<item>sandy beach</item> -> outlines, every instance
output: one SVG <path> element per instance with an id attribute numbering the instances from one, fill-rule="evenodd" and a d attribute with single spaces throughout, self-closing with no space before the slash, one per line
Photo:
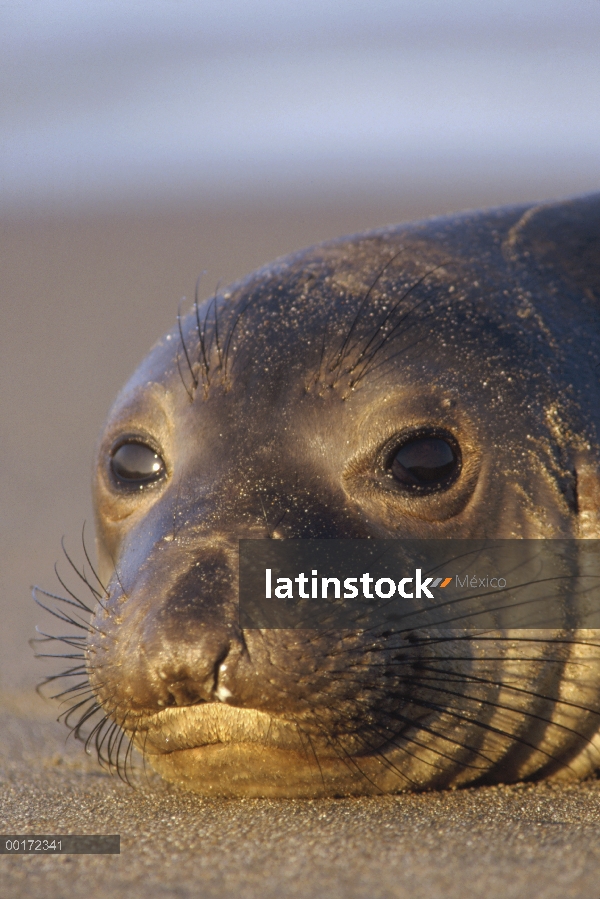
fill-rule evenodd
<path id="1" fill-rule="evenodd" d="M 172 789 L 151 776 L 134 789 L 103 772 L 75 741 L 65 742 L 65 729 L 53 722 L 49 708 L 30 694 L 4 694 L 0 704 L 0 830 L 4 833 L 118 833 L 121 837 L 121 856 L 0 857 L 0 896 L 34 899 L 84 899 L 91 896 L 223 899 L 232 896 L 250 899 L 329 896 L 338 899 L 524 899 L 595 899 L 599 894 L 600 836 L 600 785 L 596 782 L 566 787 L 539 784 L 366 799 L 306 801 L 279 800 L 210 801 Z"/>

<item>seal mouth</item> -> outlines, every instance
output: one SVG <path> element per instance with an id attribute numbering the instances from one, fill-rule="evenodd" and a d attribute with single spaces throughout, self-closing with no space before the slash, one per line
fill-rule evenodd
<path id="1" fill-rule="evenodd" d="M 265 797 L 276 798 L 311 798 L 338 795 L 371 795 L 402 788 L 403 784 L 378 761 L 367 755 L 357 760 L 349 756 L 343 757 L 328 745 L 315 747 L 309 736 L 303 733 L 301 724 L 272 716 L 256 709 L 239 708 L 215 703 L 166 709 L 149 716 L 138 727 L 133 739 L 155 770 L 165 779 L 202 795 L 235 798 Z"/>
<path id="2" fill-rule="evenodd" d="M 304 747 L 298 725 L 294 722 L 278 718 L 256 709 L 241 708 L 218 703 L 209 702 L 191 706 L 179 707 L 162 710 L 148 717 L 137 728 L 136 743 L 143 744 L 144 751 L 152 755 L 163 755 L 217 745 L 244 744 L 256 744 L 265 747 L 304 752 Z"/>

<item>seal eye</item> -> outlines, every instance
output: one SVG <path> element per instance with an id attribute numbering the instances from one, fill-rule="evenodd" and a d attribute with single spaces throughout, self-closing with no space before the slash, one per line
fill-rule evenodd
<path id="1" fill-rule="evenodd" d="M 391 473 L 398 482 L 407 487 L 421 488 L 420 492 L 431 492 L 448 486 L 460 469 L 460 455 L 458 446 L 453 441 L 437 435 L 421 435 L 408 440 L 396 451 L 391 464 Z"/>
<path id="2" fill-rule="evenodd" d="M 155 481 L 165 473 L 165 466 L 161 457 L 148 445 L 137 442 L 129 442 L 120 445 L 112 455 L 110 462 L 111 469 L 115 477 L 120 481 L 131 486 L 136 486 Z"/>

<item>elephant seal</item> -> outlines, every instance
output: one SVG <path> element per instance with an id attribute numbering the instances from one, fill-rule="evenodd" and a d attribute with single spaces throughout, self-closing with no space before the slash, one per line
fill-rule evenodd
<path id="1" fill-rule="evenodd" d="M 542 778 L 582 778 L 600 764 L 600 653 L 595 631 L 457 632 L 432 641 L 418 634 L 239 629 L 235 605 L 239 538 L 547 538 L 600 538 L 600 194 L 564 202 L 473 212 L 388 228 L 323 244 L 277 261 L 194 308 L 153 349 L 118 396 L 99 441 L 94 483 L 100 580 L 104 585 L 85 643 L 85 666 L 94 695 L 83 717 L 100 713 L 94 739 L 112 761 L 128 737 L 163 778 L 205 795 L 299 797 L 385 793 Z"/>

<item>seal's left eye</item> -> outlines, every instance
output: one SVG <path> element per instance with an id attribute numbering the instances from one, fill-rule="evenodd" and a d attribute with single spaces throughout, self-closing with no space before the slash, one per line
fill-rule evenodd
<path id="1" fill-rule="evenodd" d="M 420 492 L 432 492 L 449 486 L 460 470 L 460 451 L 455 441 L 438 434 L 418 434 L 407 440 L 396 452 L 391 464 L 391 472 L 395 480 L 407 488 L 416 489 Z"/>
<path id="2" fill-rule="evenodd" d="M 165 466 L 161 457 L 148 445 L 137 442 L 128 442 L 118 447 L 111 457 L 110 464 L 113 473 L 118 480 L 132 486 L 140 485 L 157 480 L 165 473 Z"/>

